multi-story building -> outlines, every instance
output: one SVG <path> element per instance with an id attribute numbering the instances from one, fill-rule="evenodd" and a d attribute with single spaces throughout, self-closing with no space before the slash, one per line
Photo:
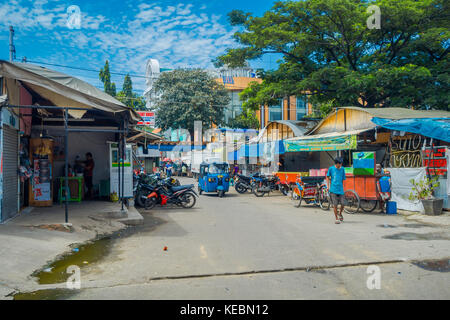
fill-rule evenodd
<path id="1" fill-rule="evenodd" d="M 274 121 L 287 120 L 298 121 L 303 119 L 303 117 L 312 113 L 312 106 L 308 98 L 307 94 L 299 96 L 291 96 L 279 99 L 279 103 L 277 105 L 265 106 L 261 106 L 259 112 L 257 113 L 257 117 L 260 123 L 260 128 L 266 127 L 270 122 Z"/>

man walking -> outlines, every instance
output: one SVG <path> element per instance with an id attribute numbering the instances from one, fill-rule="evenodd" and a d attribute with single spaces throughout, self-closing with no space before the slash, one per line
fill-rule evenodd
<path id="1" fill-rule="evenodd" d="M 335 164 L 328 169 L 327 178 L 327 183 L 330 194 L 331 201 L 334 208 L 334 212 L 336 220 L 335 223 L 340 224 L 343 220 L 342 211 L 343 213 L 345 199 L 344 194 L 343 181 L 346 180 L 345 170 L 342 166 L 343 160 L 339 157 L 334 160 Z M 338 214 L 338 204 L 341 204 L 340 209 Z"/>

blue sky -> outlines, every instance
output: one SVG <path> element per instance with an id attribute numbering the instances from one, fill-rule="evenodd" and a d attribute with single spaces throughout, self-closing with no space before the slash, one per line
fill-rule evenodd
<path id="1" fill-rule="evenodd" d="M 98 70 L 108 58 L 111 71 L 145 75 L 145 61 L 150 58 L 158 59 L 162 68 L 193 67 L 212 68 L 211 59 L 225 52 L 226 48 L 237 45 L 231 37 L 237 29 L 229 25 L 226 14 L 234 9 L 239 9 L 259 15 L 271 8 L 275 0 L 252 0 L 202 1 L 198 0 L 174 1 L 170 0 L 156 1 L 124 0 L 93 1 L 89 0 L 67 1 L 45 0 L 28 1 L 20 0 L 0 0 L 0 59 L 9 60 L 9 24 L 15 27 L 15 38 L 16 56 L 19 61 L 25 56 L 30 61 L 37 61 Z M 97 73 L 56 67 L 47 67 L 76 76 L 98 87 L 102 86 Z M 81 11 L 81 29 L 69 29 L 66 24 L 68 16 L 67 8 L 72 5 L 77 5 Z M 251 66 L 269 69 L 276 67 L 276 57 L 271 56 L 252 62 Z M 144 78 L 132 78 L 135 91 L 141 94 L 144 87 Z M 123 76 L 118 75 L 112 77 L 118 88 L 122 86 Z"/>

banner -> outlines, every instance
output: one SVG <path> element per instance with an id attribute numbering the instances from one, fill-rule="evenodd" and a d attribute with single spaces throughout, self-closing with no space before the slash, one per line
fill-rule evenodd
<path id="1" fill-rule="evenodd" d="M 414 179 L 417 183 L 426 177 L 426 169 L 422 167 L 423 168 L 387 168 L 386 170 L 390 172 L 391 176 L 392 188 L 392 196 L 391 201 L 397 202 L 397 208 L 403 210 L 423 212 L 424 211 L 422 203 L 418 200 L 412 201 L 408 199 L 413 187 L 409 180 Z"/>
<path id="2" fill-rule="evenodd" d="M 331 137 L 321 138 L 315 138 L 312 136 L 308 139 L 288 140 L 284 140 L 284 144 L 285 152 L 293 152 L 316 151 L 325 151 L 348 150 L 357 149 L 357 140 L 356 135 L 344 135 L 342 136 Z"/>

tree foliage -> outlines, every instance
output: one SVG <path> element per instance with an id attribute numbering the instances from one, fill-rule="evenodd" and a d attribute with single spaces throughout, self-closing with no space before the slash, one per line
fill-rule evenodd
<path id="1" fill-rule="evenodd" d="M 192 136 L 194 129 L 194 121 L 201 121 L 204 127 L 209 128 L 212 124 L 219 125 L 223 125 L 224 112 L 224 108 L 229 102 L 230 98 L 224 86 L 215 81 L 215 79 L 205 71 L 198 69 L 190 70 L 179 69 L 162 73 L 154 85 L 155 96 L 159 97 L 155 100 L 156 124 L 164 130 L 171 128 L 180 128 L 188 130 Z"/>
<path id="2" fill-rule="evenodd" d="M 235 10 L 229 14 L 230 24 L 242 26 L 242 30 L 235 33 L 234 37 L 242 45 L 238 48 L 230 49 L 216 60 L 216 65 L 225 64 L 231 67 L 243 66 L 245 62 L 270 53 L 282 54 L 282 60 L 277 70 L 264 72 L 262 84 L 255 84 L 243 91 L 241 98 L 245 101 L 244 106 L 256 110 L 260 105 L 273 103 L 277 98 L 305 93 L 311 94 L 311 102 L 326 103 L 333 100 L 334 106 L 356 105 L 362 107 L 374 107 L 385 106 L 444 109 L 450 110 L 450 83 L 449 68 L 450 2 L 445 0 L 380 0 L 376 1 L 356 0 L 305 0 L 278 2 L 261 17 Z M 367 19 L 373 14 L 366 9 L 375 4 L 381 9 L 381 29 L 371 29 L 367 28 Z"/>
<path id="3" fill-rule="evenodd" d="M 133 92 L 132 82 L 131 78 L 128 73 L 124 79 L 124 84 L 123 82 L 122 90 L 117 94 L 116 98 L 127 106 L 136 110 L 146 110 L 146 105 L 145 101 L 143 97 Z"/>
<path id="4" fill-rule="evenodd" d="M 231 119 L 227 125 L 232 128 L 253 129 L 259 129 L 259 121 L 256 116 L 255 111 L 252 110 L 248 108 L 244 108 L 243 112 L 235 117 L 236 118 Z"/>
<path id="5" fill-rule="evenodd" d="M 105 93 L 106 93 L 112 96 L 116 96 L 116 89 L 115 82 L 111 83 L 111 77 L 109 67 L 109 63 L 107 59 L 104 66 L 101 70 L 100 69 L 99 76 L 100 80 L 103 82 L 104 88 Z"/>

